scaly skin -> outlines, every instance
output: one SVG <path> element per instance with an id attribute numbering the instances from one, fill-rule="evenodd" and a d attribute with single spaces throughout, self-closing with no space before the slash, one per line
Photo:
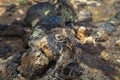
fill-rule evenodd
<path id="1" fill-rule="evenodd" d="M 24 54 L 22 60 L 24 62 L 26 60 L 30 57 L 31 60 L 27 60 L 31 62 L 34 61 L 35 54 L 38 55 L 38 54 L 42 56 L 41 57 L 37 57 L 40 61 L 39 60 L 37 64 L 37 59 L 36 62 L 25 65 L 28 67 L 25 67 L 23 63 L 23 65 L 21 65 L 21 68 L 23 72 L 20 73 L 26 74 L 30 76 L 33 76 L 34 75 L 33 71 L 32 74 L 28 74 L 26 73 L 30 73 L 32 72 L 28 72 L 30 67 L 31 66 L 35 64 L 33 63 L 36 63 L 36 66 L 38 65 L 38 66 L 36 69 L 36 67 L 32 67 L 33 69 L 31 70 L 36 70 L 37 69 L 42 70 L 46 68 L 44 67 L 51 61 L 55 61 L 57 62 L 55 67 L 53 71 L 52 69 L 52 77 L 57 70 L 58 72 L 59 67 L 62 65 L 65 60 L 68 60 L 72 58 L 74 59 L 74 55 L 76 54 L 72 54 L 76 51 L 73 51 L 73 46 L 76 46 L 72 44 L 72 43 L 76 44 L 72 41 L 75 41 L 75 38 L 69 30 L 69 28 L 65 26 L 64 21 L 58 16 L 47 16 L 42 19 L 37 24 L 34 28 L 28 39 L 28 44 L 31 50 L 29 54 L 28 52 L 25 57 Z M 41 64 L 43 63 L 41 62 L 47 62 L 45 63 Z M 27 62 L 24 64 L 28 63 L 30 62 Z M 33 57 L 33 58 L 31 57 L 32 55 Z M 35 52 L 38 51 L 37 53 Z"/>
<path id="2" fill-rule="evenodd" d="M 63 0 L 54 0 L 56 1 L 51 1 L 51 3 L 49 2 L 41 2 L 32 6 L 31 6 L 26 15 L 25 20 L 26 23 L 31 25 L 34 26 L 35 26 L 36 23 L 40 20 L 46 16 L 53 16 L 54 15 L 55 16 L 56 15 L 61 17 L 65 22 L 66 23 L 72 22 L 75 21 L 76 15 L 76 14 L 73 7 L 70 3 L 69 1 Z"/>
<path id="3" fill-rule="evenodd" d="M 28 11 L 27 12 L 26 16 L 24 20 L 27 24 L 29 24 L 33 26 L 35 26 L 38 21 L 44 17 L 50 15 L 55 15 L 56 14 L 54 8 L 54 6 L 49 2 L 41 2 L 39 3 L 34 5 L 30 7 Z"/>
<path id="4" fill-rule="evenodd" d="M 76 17 L 76 13 L 74 9 L 72 4 L 71 4 L 69 0 L 56 0 L 56 3 L 54 5 L 57 12 L 57 15 L 61 17 L 65 22 L 66 23 L 74 22 L 77 16 Z"/>

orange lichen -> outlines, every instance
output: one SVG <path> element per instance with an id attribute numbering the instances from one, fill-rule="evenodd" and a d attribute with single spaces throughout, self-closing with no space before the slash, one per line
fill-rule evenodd
<path id="1" fill-rule="evenodd" d="M 80 39 L 81 42 L 84 42 L 85 38 L 87 37 L 85 33 L 86 28 L 82 27 L 78 29 L 77 32 L 77 38 Z"/>
<path id="2" fill-rule="evenodd" d="M 47 57 L 51 60 L 52 60 L 54 56 L 51 50 L 45 45 L 41 47 L 42 50 Z"/>
<path id="3" fill-rule="evenodd" d="M 53 59 L 53 54 L 51 50 L 47 47 L 48 43 L 47 45 L 47 41 L 44 37 L 41 41 L 40 39 L 40 42 L 39 45 L 40 43 L 39 47 L 49 59 Z"/>

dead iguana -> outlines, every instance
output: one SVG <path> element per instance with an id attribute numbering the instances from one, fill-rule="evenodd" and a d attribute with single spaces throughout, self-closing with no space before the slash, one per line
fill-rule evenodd
<path id="1" fill-rule="evenodd" d="M 66 23 L 73 22 L 74 21 L 76 17 L 76 13 L 75 13 L 74 9 L 68 0 L 53 0 L 49 2 L 41 2 L 34 5 L 29 8 L 26 15 L 25 20 L 26 23 L 31 25 L 34 26 L 35 26 L 35 25 L 38 21 L 39 20 L 46 16 L 50 16 L 54 15 L 55 16 L 56 15 L 61 17 L 65 22 Z"/>

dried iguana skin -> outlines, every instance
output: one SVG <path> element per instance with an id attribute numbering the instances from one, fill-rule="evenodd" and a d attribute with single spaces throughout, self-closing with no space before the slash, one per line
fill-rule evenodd
<path id="1" fill-rule="evenodd" d="M 35 26 L 36 23 L 41 19 L 46 16 L 49 16 L 54 15 L 55 16 L 56 15 L 61 17 L 65 22 L 66 23 L 75 21 L 76 15 L 76 14 L 72 6 L 68 1 L 64 0 L 56 0 L 56 3 L 51 4 L 53 3 L 51 2 L 52 3 L 48 2 L 41 2 L 30 7 L 26 15 L 25 20 L 26 23 L 31 25 L 34 26 Z"/>
<path id="2" fill-rule="evenodd" d="M 50 61 L 58 61 L 58 60 L 62 53 L 65 58 L 64 54 L 66 55 L 68 55 L 65 57 L 69 59 L 70 54 L 68 53 L 66 54 L 65 52 L 66 50 L 64 49 L 69 49 L 71 51 L 72 47 L 71 49 L 71 41 L 69 35 L 70 35 L 68 29 L 64 24 L 64 22 L 60 17 L 56 16 L 47 16 L 40 20 L 34 28 L 33 31 L 29 37 L 28 42 L 28 44 L 30 48 L 27 52 L 23 53 L 23 54 L 20 67 L 20 73 L 22 74 L 29 79 L 33 76 L 36 75 L 41 75 L 43 73 Z M 54 71 L 53 69 L 53 72 L 57 70 L 56 69 L 59 67 L 56 67 Z"/>
<path id="3" fill-rule="evenodd" d="M 65 23 L 69 24 L 68 23 L 74 22 L 77 16 L 76 15 L 75 8 L 74 10 L 73 5 L 68 1 L 70 0 L 56 0 L 56 3 L 54 5 L 58 16 L 60 16 L 65 22 Z"/>
<path id="4" fill-rule="evenodd" d="M 27 12 L 26 16 L 24 20 L 26 23 L 31 25 L 34 26 L 38 21 L 39 20 L 46 16 L 51 15 L 55 15 L 56 13 L 53 5 L 49 2 L 41 2 L 39 3 L 34 5 L 29 8 Z"/>
<path id="5" fill-rule="evenodd" d="M 57 16 L 48 16 L 46 17 L 40 21 L 34 29 L 32 33 L 29 38 L 28 43 L 29 41 L 29 46 L 31 47 L 35 47 L 42 50 L 46 55 L 48 57 L 50 58 L 48 59 L 53 59 L 54 57 L 54 55 L 60 55 L 61 52 L 60 52 L 65 45 L 64 44 L 65 40 L 66 42 L 67 36 L 67 32 L 65 31 L 67 31 L 65 27 L 64 28 L 64 23 L 62 19 Z"/>

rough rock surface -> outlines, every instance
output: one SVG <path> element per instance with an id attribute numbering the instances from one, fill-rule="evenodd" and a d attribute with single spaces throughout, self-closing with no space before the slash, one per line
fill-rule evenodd
<path id="1" fill-rule="evenodd" d="M 119 7 L 119 0 L 76 0 L 57 0 L 61 2 L 56 4 L 55 8 L 56 15 L 46 15 L 42 17 L 44 18 L 39 18 L 35 26 L 29 27 L 23 20 L 27 10 L 28 11 L 32 8 L 32 12 L 36 14 L 36 10 L 38 10 L 35 6 L 32 6 L 29 10 L 28 9 L 32 4 L 37 5 L 36 3 L 41 4 L 37 2 L 42 1 L 42 5 L 46 0 L 20 0 L 19 6 L 15 2 L 11 4 L 7 4 L 1 5 L 2 2 L 6 3 L 10 1 L 0 0 L 0 38 L 0 80 L 120 80 L 120 36 Z M 78 17 L 73 20 L 75 23 L 70 22 L 68 21 L 74 19 L 68 16 L 73 16 L 71 10 L 72 6 Z M 40 12 L 45 12 L 44 7 L 49 7 L 43 4 L 43 8 Z M 60 3 L 64 3 L 70 6 L 68 8 L 62 4 Z M 67 10 L 68 9 L 67 13 L 63 13 Z M 25 47 L 24 44 L 29 44 Z M 31 15 L 29 18 L 33 19 Z M 62 15 L 59 14 L 63 11 Z M 51 2 L 50 5 L 54 5 Z M 33 10 L 34 7 L 35 7 L 35 11 Z M 26 33 L 28 35 L 26 38 Z M 23 38 L 26 40 L 24 42 Z M 68 23 L 66 24 L 67 19 Z"/>

